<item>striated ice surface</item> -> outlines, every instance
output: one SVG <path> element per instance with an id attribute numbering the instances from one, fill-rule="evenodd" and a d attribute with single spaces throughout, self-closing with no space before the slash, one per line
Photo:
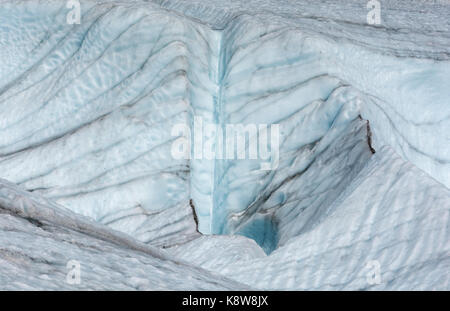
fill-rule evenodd
<path id="1" fill-rule="evenodd" d="M 146 245 L 122 233 L 117 232 L 72 212 L 40 196 L 29 193 L 4 180 L 0 180 L 0 289 L 5 290 L 37 290 L 41 289 L 52 290 L 94 290 L 212 290 L 249 289 L 244 285 L 240 284 L 218 274 L 214 274 L 171 257 L 162 250 Z M 80 283 L 74 285 L 66 281 L 70 268 L 67 264 L 76 260 L 80 266 Z"/>
<path id="2" fill-rule="evenodd" d="M 0 226 L 0 289 L 74 289 L 66 280 L 67 261 L 80 260 L 84 279 L 75 289 L 331 289 L 449 289 L 450 253 L 450 88 L 450 2 L 382 1 L 382 24 L 373 26 L 366 23 L 367 1 L 307 1 L 235 0 L 81 1 L 81 24 L 67 25 L 65 1 L 6 1 L 0 1 Z M 170 152 L 174 141 L 187 135 L 171 131 L 181 123 L 193 130 L 198 117 L 206 124 L 280 124 L 279 160 L 273 170 L 260 170 L 260 160 L 175 159 Z M 381 282 L 368 282 L 369 263 L 378 264 Z M 220 138 L 216 133 L 203 136 L 217 150 Z"/>

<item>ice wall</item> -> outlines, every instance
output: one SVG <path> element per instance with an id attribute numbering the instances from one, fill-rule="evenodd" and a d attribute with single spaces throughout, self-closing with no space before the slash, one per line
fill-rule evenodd
<path id="1" fill-rule="evenodd" d="M 133 235 L 141 240 L 165 246 L 168 234 L 183 241 L 197 235 L 189 201 L 191 193 L 200 209 L 202 201 L 209 213 L 209 185 L 213 183 L 201 172 L 210 170 L 197 161 L 178 160 L 171 157 L 171 145 L 175 138 L 171 134 L 171 128 L 176 124 L 190 124 L 192 115 L 212 111 L 215 62 L 209 60 L 214 58 L 214 33 L 194 23 L 149 5 L 124 5 L 87 3 L 83 6 L 82 23 L 78 25 L 66 25 L 67 10 L 62 2 L 43 4 L 31 3 L 6 5 L 1 7 L 2 25 L 2 60 L 15 59 L 1 62 L 1 176 L 21 185 L 27 189 L 51 198 L 75 211 Z M 169 225 L 162 219 L 172 219 Z"/>
<path id="2" fill-rule="evenodd" d="M 248 20 L 237 33 L 237 46 L 241 38 L 254 36 L 254 46 L 268 42 L 266 29 L 278 28 L 279 32 L 290 33 L 290 39 L 274 38 L 270 47 L 266 45 L 246 59 L 248 67 L 253 63 L 253 56 L 258 55 L 269 63 L 272 56 L 274 62 L 285 42 L 299 48 L 299 56 L 305 48 L 319 59 L 318 66 L 328 74 L 336 77 L 367 95 L 366 103 L 362 108 L 363 117 L 372 121 L 375 146 L 391 145 L 401 156 L 410 161 L 448 187 L 450 186 L 449 173 L 449 140 L 450 92 L 446 86 L 449 75 L 450 22 L 448 18 L 449 6 L 447 2 L 397 1 L 383 1 L 381 26 L 367 25 L 366 18 L 368 11 L 366 7 L 367 1 L 339 1 L 331 0 L 313 1 L 265 1 L 261 0 L 241 1 L 210 1 L 158 0 L 162 6 L 199 19 L 214 28 L 228 30 L 244 20 Z M 300 40 L 305 42 L 300 48 Z M 271 87 L 267 82 L 266 89 Z"/>
<path id="3" fill-rule="evenodd" d="M 248 236 L 263 236 L 266 231 L 275 231 L 273 223 L 278 223 L 272 212 L 267 213 L 255 224 L 246 220 L 249 230 L 242 227 L 242 222 L 259 209 L 264 200 L 272 199 L 278 195 L 271 192 L 284 182 L 303 172 L 332 141 L 338 139 L 343 127 L 359 115 L 370 121 L 370 142 L 375 150 L 389 144 L 405 159 L 413 163 L 447 186 L 449 181 L 449 123 L 450 94 L 443 83 L 450 74 L 450 64 L 445 53 L 434 53 L 422 50 L 409 50 L 400 43 L 397 51 L 387 49 L 382 52 L 371 47 L 358 44 L 363 35 L 350 28 L 343 38 L 332 37 L 286 22 L 267 23 L 266 16 L 241 14 L 230 18 L 223 28 L 223 46 L 220 112 L 219 117 L 222 123 L 276 123 L 281 125 L 281 166 L 273 172 L 258 172 L 258 164 L 241 161 L 216 161 L 215 175 L 214 206 L 212 221 L 213 232 L 220 233 L 244 232 Z M 317 207 L 310 207 L 308 213 L 320 213 L 320 209 L 334 200 L 333 191 L 339 193 L 347 182 L 337 183 L 341 189 L 333 189 L 334 185 L 329 185 L 330 194 Z M 299 204 L 292 203 L 292 210 L 303 210 L 309 197 L 315 197 L 311 189 L 296 197 Z M 349 164 L 353 173 L 347 172 L 351 176 L 360 170 L 368 158 L 358 158 Z M 311 172 L 311 178 L 304 183 L 314 183 L 315 174 Z M 331 171 L 323 179 L 335 179 Z M 380 38 L 378 50 L 387 42 Z M 284 203 L 285 195 L 280 193 L 280 200 Z M 254 226 L 267 228 L 259 232 Z M 381 32 L 390 30 L 379 29 L 377 35 Z M 320 142 L 319 148 L 312 147 Z M 309 155 L 307 150 L 312 150 L 313 154 Z"/>
<path id="4" fill-rule="evenodd" d="M 448 52 L 448 20 L 444 19 L 447 6 L 417 4 L 431 11 L 420 16 L 404 2 L 385 2 L 382 28 L 364 24 L 366 10 L 357 4 L 322 1 L 324 5 L 265 1 L 229 2 L 228 6 L 218 2 L 169 1 L 155 3 L 143 1 L 119 2 L 87 1 L 82 5 L 82 24 L 67 25 L 64 2 L 16 3 L 7 0 L 0 10 L 3 21 L 0 37 L 2 43 L 0 71 L 0 176 L 56 201 L 73 210 L 154 245 L 169 246 L 198 237 L 190 203 L 191 198 L 199 221 L 198 228 L 202 233 L 239 233 L 254 237 L 268 236 L 269 249 L 302 232 L 283 229 L 275 208 L 267 210 L 268 205 L 289 203 L 289 209 L 300 209 L 315 192 L 311 188 L 294 197 L 297 203 L 286 202 L 289 197 L 280 187 L 306 172 L 333 141 L 340 139 L 349 125 L 361 118 L 370 121 L 372 147 L 376 150 L 388 144 L 400 155 L 443 184 L 449 187 L 449 90 L 444 86 L 450 71 Z M 192 129 L 196 115 L 208 123 L 229 124 L 281 124 L 280 166 L 274 171 L 259 171 L 259 162 L 199 159 L 176 160 L 170 154 L 174 139 L 171 130 L 177 124 L 186 124 Z M 352 142 L 360 147 L 348 163 L 348 170 L 338 176 L 340 189 L 331 184 L 323 188 L 328 194 L 307 212 L 314 215 L 326 207 L 370 158 L 370 146 L 361 142 L 370 135 L 361 122 Z M 419 21 L 433 19 L 436 23 L 424 29 L 408 21 L 414 17 Z M 320 179 L 326 181 L 335 172 L 325 172 Z M 403 10 L 402 19 L 393 19 L 398 9 Z"/>

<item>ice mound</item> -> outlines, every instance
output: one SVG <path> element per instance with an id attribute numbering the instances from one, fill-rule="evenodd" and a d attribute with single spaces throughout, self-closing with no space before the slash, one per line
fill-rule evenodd
<path id="1" fill-rule="evenodd" d="M 213 290 L 248 289 L 248 287 L 221 276 L 187 264 L 161 250 L 142 243 L 125 234 L 117 232 L 72 212 L 38 195 L 27 192 L 4 180 L 0 180 L 0 286 L 1 290 L 133 290 Z M 66 281 L 72 260 L 80 264 L 80 281 L 77 285 Z"/>

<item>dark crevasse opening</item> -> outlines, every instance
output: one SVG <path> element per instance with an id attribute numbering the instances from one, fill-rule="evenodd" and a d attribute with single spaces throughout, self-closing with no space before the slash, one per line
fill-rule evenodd
<path id="1" fill-rule="evenodd" d="M 258 215 L 242 227 L 237 233 L 238 234 L 252 239 L 263 249 L 266 254 L 269 254 L 276 249 L 278 241 L 277 234 L 277 227 L 276 223 L 271 216 L 267 215 Z"/>

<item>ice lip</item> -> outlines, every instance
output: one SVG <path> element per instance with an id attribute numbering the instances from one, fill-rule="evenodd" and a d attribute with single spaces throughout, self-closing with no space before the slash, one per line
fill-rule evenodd
<path id="1" fill-rule="evenodd" d="M 104 275 L 103 283 L 108 285 L 105 288 L 154 290 L 159 289 L 174 289 L 178 287 L 182 289 L 210 289 L 211 287 L 219 289 L 237 289 L 248 290 L 249 287 L 193 265 L 182 259 L 181 260 L 163 250 L 143 243 L 123 233 L 115 231 L 110 228 L 68 210 L 41 196 L 24 191 L 17 186 L 0 178 L 0 230 L 30 234 L 41 227 L 51 231 L 51 235 L 42 237 L 40 233 L 35 233 L 34 243 L 29 243 L 21 247 L 16 240 L 2 241 L 2 248 L 0 253 L 7 256 L 1 259 L 6 263 L 15 265 L 13 269 L 5 269 L 21 275 L 15 271 L 26 268 L 21 263 L 20 256 L 36 256 L 31 264 L 34 268 L 28 276 L 26 285 L 19 282 L 8 283 L 7 271 L 0 271 L 1 289 L 51 289 L 58 283 L 57 289 L 74 288 L 65 282 L 64 272 L 57 264 L 63 256 L 67 261 L 75 259 L 67 256 L 73 255 L 85 265 L 83 274 L 84 282 L 79 288 L 90 289 L 100 289 L 94 279 L 99 276 L 89 270 L 95 268 L 101 271 L 111 270 L 110 264 L 120 258 L 127 261 L 134 259 L 132 266 L 141 266 L 137 270 L 122 268 L 122 270 L 108 272 L 112 274 L 123 274 L 120 282 L 107 282 L 110 276 Z M 148 275 L 142 275 L 142 271 L 146 269 L 143 260 L 158 270 L 161 265 L 170 265 L 171 269 L 180 270 L 176 276 L 170 276 L 166 270 L 164 279 L 154 279 Z M 195 284 L 183 284 L 180 275 L 190 273 L 201 280 Z M 46 277 L 51 283 L 41 279 L 42 275 L 36 275 L 42 268 L 43 263 L 55 271 Z M 38 228 L 30 228 L 26 226 L 20 225 L 20 221 L 8 219 L 4 214 L 9 214 L 16 218 L 25 219 Z M 106 262 L 99 260 L 92 261 L 100 249 Z M 51 262 L 47 260 L 46 256 L 57 256 Z M 49 249 L 42 251 L 43 244 L 48 244 Z M 17 249 L 22 249 L 26 252 L 22 255 Z M 67 262 L 61 262 L 60 266 L 65 267 Z M 42 245 L 37 242 L 41 239 Z M 116 261 L 117 266 L 122 265 Z"/>
<path id="2" fill-rule="evenodd" d="M 122 233 L 115 231 L 108 227 L 101 224 L 97 223 L 90 219 L 74 213 L 46 199 L 35 194 L 32 194 L 3 179 L 0 179 L 0 208 L 6 212 L 24 218 L 36 221 L 49 223 L 84 233 L 95 237 L 107 241 L 136 250 L 141 251 L 153 257 L 166 260 L 168 259 L 163 250 L 142 243 Z"/>

